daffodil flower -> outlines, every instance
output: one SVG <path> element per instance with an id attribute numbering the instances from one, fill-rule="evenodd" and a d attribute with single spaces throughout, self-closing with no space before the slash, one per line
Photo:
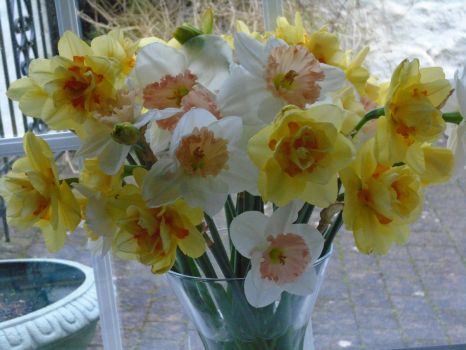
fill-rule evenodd
<path id="1" fill-rule="evenodd" d="M 47 143 L 30 132 L 27 132 L 24 137 L 24 149 L 26 156 L 17 160 L 14 164 L 11 172 L 0 179 L 0 195 L 4 198 L 7 208 L 7 216 L 10 224 L 21 229 L 26 229 L 32 226 L 40 228 L 43 234 L 47 248 L 54 253 L 63 247 L 68 232 L 74 230 L 81 220 L 79 204 L 67 183 L 58 179 L 58 171 L 53 160 L 53 154 Z"/>
<path id="2" fill-rule="evenodd" d="M 124 214 L 128 203 L 132 202 L 131 194 L 140 196 L 140 191 L 134 191 L 132 193 L 126 189 L 123 192 L 122 181 L 122 168 L 114 175 L 109 175 L 101 171 L 98 159 L 88 159 L 84 160 L 84 167 L 79 178 L 79 183 L 74 183 L 73 186 L 83 197 L 81 203 L 84 220 L 84 228 L 89 237 L 88 242 L 88 247 L 94 255 L 105 255 L 111 247 L 114 236 L 118 230 L 116 220 Z"/>
<path id="3" fill-rule="evenodd" d="M 352 162 L 354 147 L 349 139 L 340 133 L 345 116 L 345 112 L 335 105 L 322 104 L 313 106 L 305 110 L 292 106 L 286 106 L 270 125 L 262 129 L 249 140 L 248 147 L 248 154 L 260 171 L 258 184 L 260 194 L 267 201 L 271 201 L 280 206 L 284 205 L 298 198 L 305 201 L 321 207 L 326 207 L 336 200 L 337 194 L 337 172 Z"/>
<path id="4" fill-rule="evenodd" d="M 58 46 L 59 55 L 49 59 L 38 59 L 31 61 L 28 76 L 14 82 L 9 88 L 7 94 L 9 98 L 19 102 L 19 107 L 24 114 L 44 120 L 50 128 L 57 130 L 72 129 L 81 137 L 83 136 L 83 124 L 88 120 L 107 111 L 109 106 L 113 103 L 117 89 L 121 87 L 127 74 L 131 70 L 134 63 L 134 52 L 137 47 L 125 41 L 121 34 L 113 33 L 95 38 L 90 46 L 70 32 L 66 32 L 59 41 Z"/>
<path id="5" fill-rule="evenodd" d="M 242 123 L 239 117 L 229 116 L 219 120 L 207 110 L 195 108 L 184 115 L 173 132 L 169 151 L 159 155 L 158 160 L 153 166 L 146 178 L 143 187 L 144 196 L 151 207 L 157 207 L 174 201 L 181 196 L 190 206 L 203 208 L 209 215 L 213 216 L 223 207 L 228 194 L 246 190 L 252 193 L 256 193 L 257 170 L 247 157 L 246 153 L 239 148 L 238 142 L 242 134 Z"/>
<path id="6" fill-rule="evenodd" d="M 176 259 L 176 251 L 178 246 L 184 254 L 193 258 L 197 258 L 204 254 L 206 247 L 205 241 L 197 227 L 203 221 L 203 214 L 202 209 L 189 206 L 183 199 L 177 199 L 173 203 L 155 208 L 149 208 L 140 193 L 125 201 L 124 213 L 115 218 L 115 222 L 119 229 L 113 241 L 113 249 L 117 255 L 123 258 L 136 260 L 146 265 L 151 265 L 152 273 L 164 273 L 171 269 Z M 135 175 L 136 182 L 140 185 L 148 171 L 139 168 Z M 137 187 L 133 185 L 126 185 L 123 190 L 133 191 Z"/>
<path id="7" fill-rule="evenodd" d="M 340 176 L 345 190 L 345 201 L 343 216 L 345 227 L 353 232 L 357 248 L 363 253 L 386 254 L 393 243 L 404 244 L 409 236 L 409 225 L 417 220 L 422 210 L 423 199 L 421 188 L 421 178 L 408 165 L 394 166 L 378 162 L 374 153 L 374 139 L 370 139 L 361 149 L 356 159 L 351 165 L 340 172 Z"/>
<path id="8" fill-rule="evenodd" d="M 147 129 L 146 138 L 154 154 L 158 153 L 167 149 L 171 135 L 182 115 L 193 107 L 206 109 L 219 118 L 220 114 L 214 93 L 218 91 L 223 82 L 229 76 L 229 67 L 232 61 L 232 50 L 225 41 L 219 37 L 211 35 L 203 35 L 194 38 L 185 43 L 180 49 L 158 42 L 146 45 L 139 51 L 134 70 L 129 81 L 130 85 L 143 91 L 143 105 L 146 109 L 157 111 L 157 116 Z"/>
<path id="9" fill-rule="evenodd" d="M 441 68 L 419 68 L 419 60 L 410 61 L 404 60 L 396 69 L 392 77 L 385 106 L 385 115 L 377 119 L 376 146 L 376 153 L 380 161 L 386 164 L 393 164 L 399 162 L 405 162 L 419 173 L 423 173 L 425 169 L 423 153 L 421 147 L 426 142 L 435 142 L 444 131 L 445 125 L 440 108 L 451 93 L 451 87 Z"/>
<path id="10" fill-rule="evenodd" d="M 140 130 L 158 115 L 151 113 L 146 113 L 142 114 L 142 108 L 141 104 L 137 99 L 137 93 L 134 91 L 126 91 L 122 90 L 117 95 L 112 107 L 107 113 L 98 117 L 99 122 L 92 120 L 87 121 L 84 125 L 85 135 L 82 139 L 82 144 L 76 155 L 85 158 L 98 158 L 101 169 L 107 174 L 114 175 L 122 167 L 133 145 L 137 143 L 142 136 Z"/>
<path id="11" fill-rule="evenodd" d="M 313 265 L 320 255 L 324 244 L 324 240 L 320 232 L 306 224 L 292 224 L 298 215 L 292 203 L 277 210 L 269 217 L 259 212 L 252 211 L 241 214 L 232 221 L 230 228 L 231 239 L 236 249 L 244 256 L 251 260 L 251 270 L 247 273 L 244 285 L 245 295 L 249 303 L 255 307 L 264 307 L 280 299 L 281 293 L 285 291 L 297 295 L 307 295 L 313 293 L 316 283 L 316 275 Z"/>
<path id="12" fill-rule="evenodd" d="M 303 108 L 321 99 L 329 92 L 338 90 L 345 82 L 344 74 L 340 69 L 319 63 L 317 59 L 303 46 L 289 46 L 283 41 L 272 38 L 263 44 L 244 33 L 235 33 L 235 47 L 240 65 L 232 68 L 231 76 L 227 79 L 218 96 L 220 110 L 227 115 L 237 115 L 242 117 L 245 125 L 256 125 L 263 126 L 271 121 L 284 105 L 291 104 Z"/>

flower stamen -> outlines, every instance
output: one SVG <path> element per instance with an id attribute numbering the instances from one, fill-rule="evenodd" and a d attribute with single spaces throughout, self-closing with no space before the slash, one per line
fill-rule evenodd
<path id="1" fill-rule="evenodd" d="M 217 176 L 222 170 L 227 169 L 227 163 L 229 156 L 227 146 L 227 141 L 221 138 L 216 138 L 212 131 L 204 127 L 200 129 L 196 127 L 191 134 L 183 137 L 176 151 L 176 156 L 185 172 L 191 175 L 206 177 L 207 176 Z"/>

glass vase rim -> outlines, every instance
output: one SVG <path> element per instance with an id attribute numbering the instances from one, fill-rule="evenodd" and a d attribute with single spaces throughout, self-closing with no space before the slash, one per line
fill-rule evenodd
<path id="1" fill-rule="evenodd" d="M 245 280 L 246 277 L 233 277 L 229 278 L 223 277 L 224 278 L 201 277 L 191 276 L 169 270 L 167 274 L 178 279 L 191 280 L 198 282 L 221 282 L 238 281 Z M 331 256 L 333 252 L 333 243 L 329 250 L 325 255 L 318 258 L 313 264 L 314 267 L 320 264 Z"/>

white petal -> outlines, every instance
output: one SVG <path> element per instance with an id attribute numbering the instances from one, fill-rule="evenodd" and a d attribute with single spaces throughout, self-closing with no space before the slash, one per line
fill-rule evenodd
<path id="1" fill-rule="evenodd" d="M 264 79 L 256 77 L 247 72 L 243 67 L 236 65 L 232 68 L 231 76 L 225 82 L 218 95 L 217 101 L 222 114 L 227 115 L 240 116 L 243 120 L 243 124 L 264 124 L 257 118 L 262 101 L 266 100 L 271 94 L 267 89 Z"/>
<path id="2" fill-rule="evenodd" d="M 77 157 L 90 158 L 94 157 L 102 151 L 111 137 L 107 132 L 101 132 L 94 134 L 90 135 L 85 139 L 81 140 L 81 145 L 75 155 Z"/>
<path id="3" fill-rule="evenodd" d="M 131 75 L 131 80 L 137 87 L 142 88 L 151 83 L 160 81 L 164 76 L 168 75 L 175 76 L 183 72 L 187 67 L 187 60 L 183 53 L 176 49 L 160 43 L 154 43 L 143 47 L 137 54 L 136 64 Z"/>
<path id="4" fill-rule="evenodd" d="M 259 108 L 258 117 L 261 121 L 267 124 L 271 123 L 275 117 L 286 103 L 285 101 L 275 96 L 270 92 L 269 92 L 268 96 L 260 102 Z"/>
<path id="5" fill-rule="evenodd" d="M 173 133 L 170 148 L 171 152 L 175 151 L 180 141 L 183 137 L 192 133 L 195 127 L 200 128 L 205 127 L 211 124 L 218 119 L 208 111 L 203 109 L 197 108 L 193 108 L 182 117 L 178 123 Z"/>
<path id="6" fill-rule="evenodd" d="M 254 255 L 251 261 L 251 269 L 248 273 L 246 277 L 244 285 L 245 295 L 249 303 L 253 306 L 257 308 L 266 306 L 270 304 L 275 301 L 279 300 L 282 290 L 282 288 L 277 285 L 269 280 L 261 278 L 259 268 L 260 270 L 260 255 L 258 258 L 256 254 Z"/>
<path id="7" fill-rule="evenodd" d="M 466 118 L 466 66 L 465 64 L 461 73 L 458 71 L 455 73 L 456 89 L 457 98 L 459 103 L 460 111 L 461 115 Z"/>
<path id="8" fill-rule="evenodd" d="M 308 295 L 314 292 L 317 282 L 317 277 L 314 266 L 310 263 L 305 270 L 300 278 L 293 283 L 288 283 L 283 286 L 286 291 L 293 294 L 300 295 Z"/>
<path id="9" fill-rule="evenodd" d="M 265 236 L 268 218 L 262 213 L 255 211 L 249 211 L 241 214 L 232 220 L 230 227 L 230 236 L 234 246 L 244 257 L 251 258 L 252 251 L 256 248 L 260 248 L 267 244 Z"/>
<path id="10" fill-rule="evenodd" d="M 318 82 L 321 88 L 321 96 L 325 96 L 329 93 L 342 89 L 345 85 L 347 83 L 346 78 L 344 71 L 338 68 L 325 64 L 321 63 L 320 66 L 325 75 L 325 77 L 323 81 Z"/>
<path id="11" fill-rule="evenodd" d="M 113 219 L 110 216 L 107 211 L 107 207 L 108 203 L 105 199 L 100 196 L 100 193 L 93 193 L 92 196 L 88 197 L 88 201 L 86 205 L 85 222 L 93 232 L 100 236 L 112 237 L 116 232 L 118 228 L 115 224 Z"/>
<path id="12" fill-rule="evenodd" d="M 109 175 L 113 175 L 117 173 L 124 164 L 127 156 L 131 148 L 131 146 L 118 143 L 111 139 L 110 139 L 97 157 L 98 158 L 100 167 L 102 171 Z"/>
<path id="13" fill-rule="evenodd" d="M 109 175 L 115 175 L 123 165 L 132 146 L 120 144 L 114 141 L 108 133 L 100 131 L 92 135 L 89 135 L 86 140 L 82 140 L 82 144 L 75 156 L 78 157 L 89 158 L 93 158 L 95 157 L 99 159 L 99 165 L 103 172 Z"/>
<path id="14" fill-rule="evenodd" d="M 453 151 L 455 158 L 455 168 L 454 173 L 456 178 L 457 177 L 463 174 L 466 163 L 466 122 L 463 122 L 458 125 L 449 126 L 450 132 L 447 142 L 447 147 Z"/>
<path id="15" fill-rule="evenodd" d="M 181 180 L 181 174 L 176 170 L 176 165 L 172 159 L 168 158 L 160 158 L 152 167 L 144 179 L 142 190 L 143 196 L 150 207 L 156 207 L 173 202 L 180 197 L 179 187 Z"/>
<path id="16" fill-rule="evenodd" d="M 154 120 L 163 120 L 171 117 L 177 113 L 184 111 L 182 110 L 184 109 L 176 108 L 168 108 L 161 110 L 157 110 L 156 113 L 157 114 Z"/>
<path id="17" fill-rule="evenodd" d="M 234 36 L 234 40 L 235 48 L 239 62 L 250 73 L 258 77 L 262 78 L 264 75 L 268 57 L 267 51 L 265 45 L 261 43 L 245 33 L 237 32 Z"/>
<path id="18" fill-rule="evenodd" d="M 185 177 L 180 185 L 180 191 L 183 197 L 191 207 L 195 207 L 202 208 L 206 213 L 212 217 L 221 211 L 226 201 L 228 193 L 228 185 L 218 178 L 209 177 L 200 179 L 191 177 Z"/>
<path id="19" fill-rule="evenodd" d="M 459 107 L 458 96 L 457 92 L 458 90 L 456 86 L 458 77 L 459 75 L 459 71 L 455 71 L 455 79 L 448 79 L 449 82 L 451 86 L 455 87 L 455 93 L 454 93 L 449 97 L 444 105 L 441 109 L 442 113 L 456 112 L 459 111 Z M 449 124 L 448 122 L 447 127 L 447 129 Z"/>
<path id="20" fill-rule="evenodd" d="M 286 42 L 281 39 L 277 39 L 277 38 L 272 37 L 270 38 L 269 38 L 265 45 L 267 55 L 269 55 L 270 51 L 274 48 L 284 46 L 288 47 L 289 46 Z"/>
<path id="21" fill-rule="evenodd" d="M 267 234 L 274 236 L 285 232 L 285 229 L 289 227 L 297 218 L 299 209 L 302 205 L 300 201 L 294 201 L 274 211 L 272 215 L 269 220 L 267 227 Z"/>
<path id="22" fill-rule="evenodd" d="M 232 61 L 232 51 L 228 44 L 220 37 L 212 35 L 201 35 L 190 40 L 183 45 L 183 49 L 188 57 L 188 67 L 198 78 L 199 82 L 212 91 L 218 91 L 229 74 L 229 67 Z"/>
<path id="23" fill-rule="evenodd" d="M 210 124 L 208 128 L 214 132 L 215 136 L 223 139 L 228 141 L 228 145 L 234 145 L 240 140 L 242 133 L 242 121 L 240 117 L 230 116 L 232 117 L 225 117 Z"/>
<path id="24" fill-rule="evenodd" d="M 169 131 L 161 128 L 154 122 L 149 125 L 149 126 L 146 130 L 144 135 L 147 143 L 148 143 L 151 150 L 155 156 L 161 152 L 168 150 L 172 136 L 172 133 Z"/>
<path id="25" fill-rule="evenodd" d="M 141 115 L 137 121 L 137 122 L 132 125 L 138 129 L 139 129 L 146 125 L 147 124 L 151 121 L 156 119 L 158 116 L 159 115 L 156 110 L 151 110 Z"/>
<path id="26" fill-rule="evenodd" d="M 258 181 L 259 173 L 257 168 L 251 161 L 245 152 L 236 148 L 232 148 L 230 151 L 230 157 L 228 161 L 228 170 L 222 172 L 219 176 L 228 184 L 230 193 L 235 193 L 243 191 L 247 191 L 254 195 L 258 195 Z"/>

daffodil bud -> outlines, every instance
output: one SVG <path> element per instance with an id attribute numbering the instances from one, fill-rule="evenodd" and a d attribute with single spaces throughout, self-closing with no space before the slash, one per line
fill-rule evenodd
<path id="1" fill-rule="evenodd" d="M 173 37 L 179 42 L 182 44 L 195 37 L 203 34 L 202 31 L 195 27 L 189 24 L 184 24 L 176 28 L 175 32 L 173 33 Z"/>
<path id="2" fill-rule="evenodd" d="M 135 144 L 139 138 L 139 130 L 129 122 L 123 122 L 115 125 L 111 134 L 112 139 L 120 144 L 131 145 Z"/>

